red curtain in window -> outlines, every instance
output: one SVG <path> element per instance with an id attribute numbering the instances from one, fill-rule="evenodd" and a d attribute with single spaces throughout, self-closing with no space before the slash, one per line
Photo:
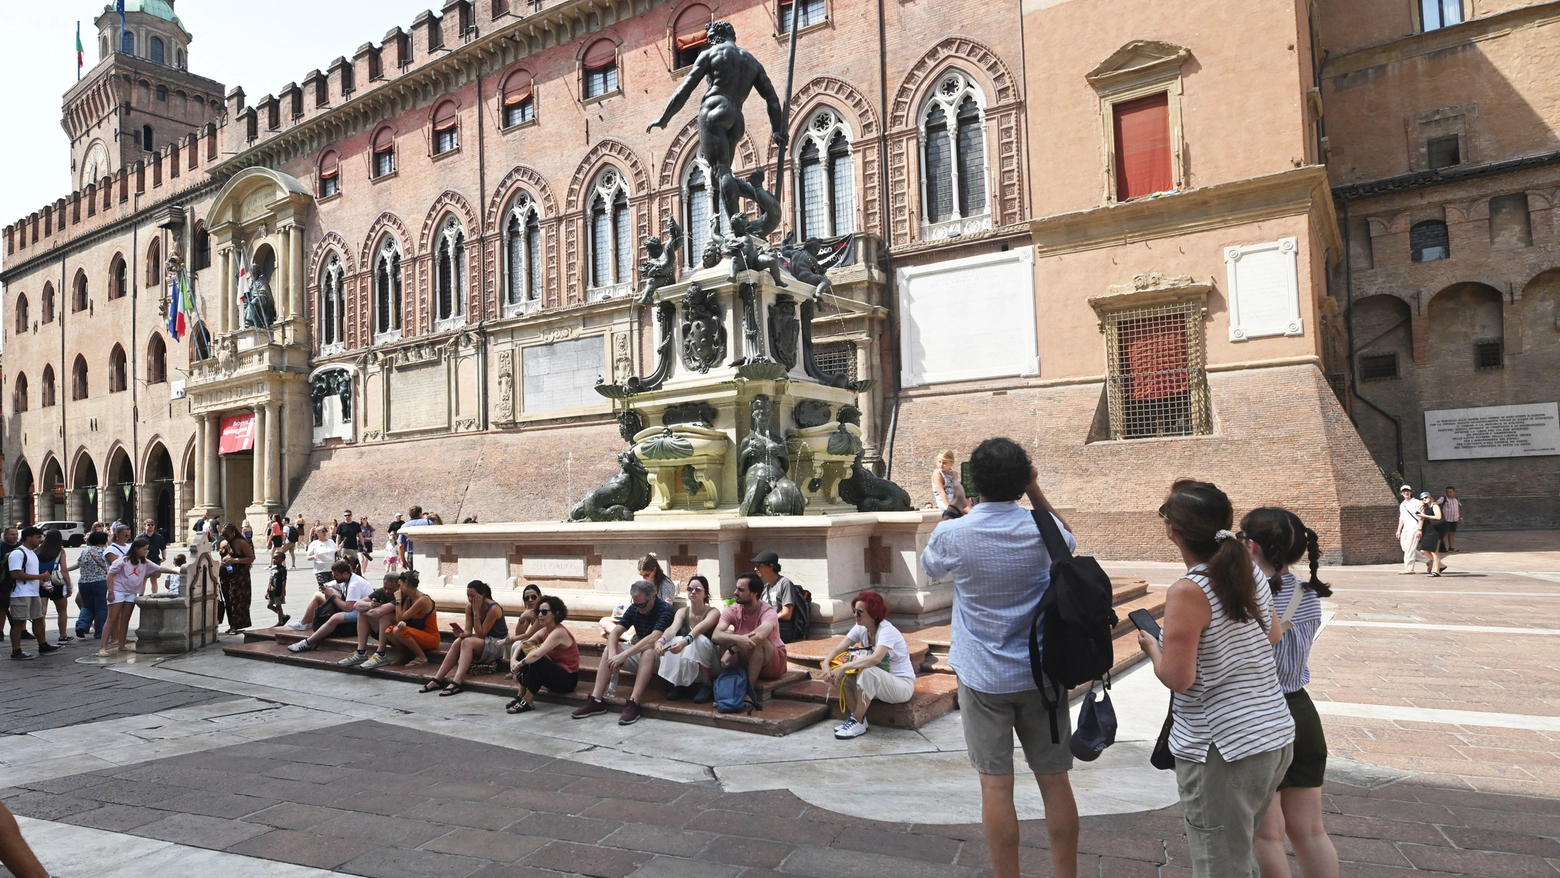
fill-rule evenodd
<path id="1" fill-rule="evenodd" d="M 1114 105 L 1117 200 L 1126 200 L 1173 189 L 1168 99 L 1166 92 Z"/>
<path id="2" fill-rule="evenodd" d="M 512 106 L 522 103 L 531 97 L 533 85 L 532 73 L 525 70 L 519 70 L 510 75 L 503 85 L 503 102 L 505 106 Z"/>
<path id="3" fill-rule="evenodd" d="M 590 46 L 583 59 L 583 66 L 590 70 L 598 70 L 613 66 L 617 56 L 617 46 L 609 39 L 600 39 Z"/>
<path id="4" fill-rule="evenodd" d="M 447 130 L 455 127 L 457 119 L 457 109 L 454 101 L 446 101 L 437 108 L 434 115 L 433 124 L 434 130 L 439 131 Z"/>
<path id="5" fill-rule="evenodd" d="M 389 128 L 383 128 L 375 135 L 373 143 L 373 149 L 376 153 L 389 151 L 393 149 L 394 145 L 394 136 L 392 132 Z"/>
<path id="6" fill-rule="evenodd" d="M 1122 322 L 1118 329 L 1129 398 L 1135 401 L 1157 400 L 1184 394 L 1188 388 L 1188 353 L 1185 315 L 1168 314 Z"/>
<path id="7" fill-rule="evenodd" d="M 702 4 L 693 4 L 680 13 L 674 25 L 675 45 L 678 50 L 684 50 L 705 43 L 707 38 L 706 27 L 712 19 L 712 13 L 709 7 Z"/>
<path id="8" fill-rule="evenodd" d="M 330 151 L 325 154 L 321 161 L 320 168 L 320 173 L 321 177 L 332 177 L 337 174 L 339 165 L 338 157 L 336 152 Z"/>

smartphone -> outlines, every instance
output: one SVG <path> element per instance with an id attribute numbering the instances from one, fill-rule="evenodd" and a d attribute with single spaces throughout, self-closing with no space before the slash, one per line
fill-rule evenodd
<path id="1" fill-rule="evenodd" d="M 463 633 L 463 626 L 458 623 L 451 623 L 451 628 L 453 632 L 456 636 L 461 636 Z"/>
<path id="2" fill-rule="evenodd" d="M 1162 629 L 1147 609 L 1138 609 L 1129 613 L 1129 618 L 1136 628 L 1148 634 L 1157 641 L 1160 636 Z"/>

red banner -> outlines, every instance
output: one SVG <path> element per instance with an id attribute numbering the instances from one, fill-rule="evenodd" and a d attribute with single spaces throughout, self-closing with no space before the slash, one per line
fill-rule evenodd
<path id="1" fill-rule="evenodd" d="M 225 416 L 221 417 L 221 431 L 219 449 L 220 454 L 252 450 L 254 446 L 255 416 L 253 412 Z"/>

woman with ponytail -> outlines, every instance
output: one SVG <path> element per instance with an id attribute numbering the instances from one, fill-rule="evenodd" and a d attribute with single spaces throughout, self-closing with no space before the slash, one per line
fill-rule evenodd
<path id="1" fill-rule="evenodd" d="M 1271 807 L 1257 832 L 1256 857 L 1265 878 L 1290 875 L 1283 838 L 1288 834 L 1303 878 L 1338 878 L 1339 858 L 1322 822 L 1322 793 L 1328 748 L 1319 716 L 1304 687 L 1309 679 L 1308 657 L 1322 621 L 1320 597 L 1331 596 L 1331 589 L 1317 579 L 1319 548 L 1316 534 L 1293 513 L 1280 508 L 1258 508 L 1241 519 L 1242 534 L 1255 562 L 1266 576 L 1274 594 L 1274 609 L 1281 617 L 1282 638 L 1273 651 L 1279 681 L 1296 726 L 1294 757 L 1278 788 L 1277 807 Z M 1308 556 L 1309 580 L 1301 584 L 1289 567 Z"/>
<path id="2" fill-rule="evenodd" d="M 1140 630 L 1138 642 L 1153 663 L 1156 676 L 1172 691 L 1172 720 L 1167 741 L 1175 766 L 1195 878 L 1248 878 L 1257 872 L 1253 851 L 1255 833 L 1292 758 L 1295 726 L 1277 679 L 1272 646 L 1280 641 L 1270 589 L 1256 587 L 1250 553 L 1232 531 L 1233 511 L 1228 497 L 1213 484 L 1182 479 L 1174 484 L 1159 513 L 1164 520 L 1166 536 L 1178 549 L 1189 570 L 1168 589 L 1160 643 Z"/>

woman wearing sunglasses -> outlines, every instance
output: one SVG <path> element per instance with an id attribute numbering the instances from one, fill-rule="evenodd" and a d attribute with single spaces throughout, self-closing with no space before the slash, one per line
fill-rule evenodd
<path id="1" fill-rule="evenodd" d="M 696 703 L 707 703 L 713 700 L 713 675 L 719 672 L 719 651 L 709 636 L 715 629 L 720 619 L 720 610 L 709 603 L 710 598 L 708 581 L 703 575 L 696 574 L 687 579 L 688 606 L 678 609 L 665 635 L 654 648 L 660 658 L 658 674 L 673 684 L 667 695 L 668 700 L 680 700 L 686 697 L 696 682 L 698 687 L 692 700 Z"/>
<path id="2" fill-rule="evenodd" d="M 848 707 L 846 721 L 835 729 L 835 739 L 847 740 L 859 737 L 869 731 L 865 714 L 874 700 L 894 704 L 907 702 L 914 694 L 915 669 L 910 659 L 908 645 L 902 634 L 886 618 L 888 611 L 885 599 L 877 592 L 867 591 L 857 595 L 852 608 L 856 623 L 827 653 L 827 662 L 831 664 L 838 658 L 843 663 L 826 671 L 820 679 L 831 686 L 843 683 L 843 695 Z"/>
<path id="3" fill-rule="evenodd" d="M 535 611 L 541 627 L 526 641 L 520 644 L 525 656 L 518 663 L 517 676 L 520 683 L 517 696 L 506 705 L 507 713 L 516 714 L 533 710 L 535 695 L 544 687 L 552 692 L 562 694 L 574 691 L 578 684 L 579 672 L 579 650 L 573 635 L 564 624 L 567 618 L 567 609 L 563 601 L 555 596 L 542 596 Z"/>
<path id="4" fill-rule="evenodd" d="M 536 610 L 542 596 L 540 587 L 533 583 L 526 585 L 522 591 L 522 600 L 524 608 L 513 624 L 510 634 L 504 641 L 502 654 L 508 662 L 507 676 L 514 677 L 518 667 L 517 663 L 521 654 L 519 647 L 541 627 Z"/>

